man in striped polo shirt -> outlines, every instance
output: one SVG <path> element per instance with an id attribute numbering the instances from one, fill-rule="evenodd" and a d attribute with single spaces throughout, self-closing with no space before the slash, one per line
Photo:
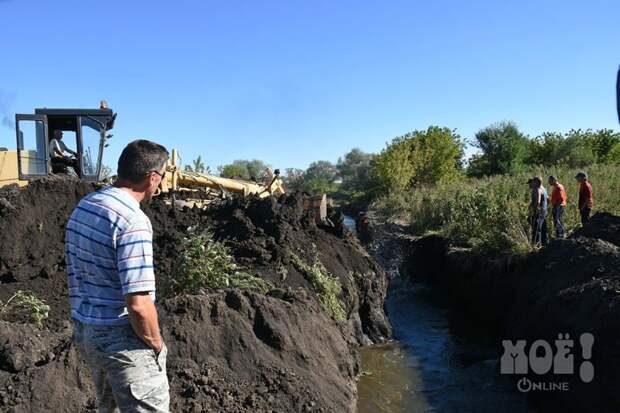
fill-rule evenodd
<path id="1" fill-rule="evenodd" d="M 155 282 L 152 251 L 152 229 L 150 221 L 140 208 L 139 202 L 150 199 L 165 176 L 165 164 L 169 154 L 163 146 L 146 140 L 136 140 L 125 147 L 118 161 L 118 179 L 114 186 L 106 187 L 83 198 L 72 213 L 66 228 L 66 254 L 69 296 L 74 327 L 73 340 L 81 356 L 89 366 L 96 386 L 99 408 L 103 412 L 169 412 L 169 388 L 166 372 L 166 348 L 160 335 L 155 299 Z"/>

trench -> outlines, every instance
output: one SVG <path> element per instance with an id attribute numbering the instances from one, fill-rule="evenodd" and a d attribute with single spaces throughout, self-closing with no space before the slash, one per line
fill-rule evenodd
<path id="1" fill-rule="evenodd" d="M 534 411 L 528 404 L 524 394 L 518 392 L 512 378 L 499 374 L 499 359 L 501 355 L 501 342 L 489 334 L 444 301 L 440 292 L 423 283 L 407 281 L 392 274 L 385 305 L 386 311 L 393 328 L 394 340 L 386 344 L 365 347 L 361 349 L 363 372 L 358 381 L 358 413 L 451 412 L 500 412 L 521 413 Z M 356 224 L 347 216 L 344 223 L 351 228 Z"/>

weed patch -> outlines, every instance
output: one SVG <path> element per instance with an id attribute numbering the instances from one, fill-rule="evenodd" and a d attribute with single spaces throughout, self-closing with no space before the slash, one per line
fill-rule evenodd
<path id="1" fill-rule="evenodd" d="M 341 321 L 346 320 L 346 312 L 342 303 L 338 296 L 342 291 L 342 287 L 338 278 L 329 273 L 319 259 L 316 253 L 312 264 L 308 264 L 294 253 L 292 255 L 293 265 L 308 279 L 316 293 L 319 301 L 323 308 L 331 314 L 336 320 Z"/>
<path id="2" fill-rule="evenodd" d="M 194 230 L 190 230 L 189 234 L 182 242 L 181 248 L 182 252 L 177 264 L 176 269 L 172 275 L 164 278 L 163 285 L 164 295 L 169 296 L 186 293 L 193 294 L 202 293 L 206 290 L 212 289 L 237 288 L 254 290 L 265 293 L 274 287 L 268 282 L 246 272 L 236 264 L 232 255 L 224 243 L 216 241 L 210 232 L 201 232 Z"/>
<path id="3" fill-rule="evenodd" d="M 48 317 L 49 313 L 50 307 L 46 304 L 33 293 L 26 291 L 19 290 L 4 303 L 0 302 L 0 319 L 12 320 L 15 319 L 26 319 L 33 323 L 38 327 L 41 328 L 44 320 Z"/>

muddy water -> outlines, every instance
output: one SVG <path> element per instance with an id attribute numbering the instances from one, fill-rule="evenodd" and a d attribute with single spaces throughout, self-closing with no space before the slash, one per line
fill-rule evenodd
<path id="1" fill-rule="evenodd" d="M 362 366 L 364 373 L 358 381 L 358 409 L 360 413 L 459 412 L 528 413 L 533 411 L 526 403 L 525 396 L 517 391 L 514 382 L 499 373 L 499 361 L 501 346 L 497 339 L 486 336 L 484 331 L 477 331 L 476 327 L 441 303 L 441 298 L 426 285 L 394 279 L 391 284 L 386 303 L 386 309 L 394 330 L 394 343 L 362 348 Z M 345 224 L 354 226 L 352 220 L 346 217 Z"/>
<path id="2" fill-rule="evenodd" d="M 394 329 L 395 342 L 385 345 L 363 348 L 362 361 L 365 373 L 360 379 L 358 385 L 359 396 L 358 407 L 360 413 L 442 412 L 530 412 L 523 394 L 517 392 L 514 383 L 510 379 L 499 374 L 498 357 L 498 343 L 455 318 L 453 312 L 437 303 L 432 291 L 425 285 L 393 281 L 386 303 L 386 308 Z"/>

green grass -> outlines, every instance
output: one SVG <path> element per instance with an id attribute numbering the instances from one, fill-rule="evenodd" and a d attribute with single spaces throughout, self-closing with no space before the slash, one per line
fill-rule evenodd
<path id="1" fill-rule="evenodd" d="M 529 239 L 530 230 L 527 221 L 527 210 L 529 199 L 529 190 L 525 182 L 533 175 L 538 175 L 544 178 L 551 174 L 555 175 L 565 187 L 568 195 L 568 203 L 564 218 L 565 227 L 570 231 L 579 225 L 579 213 L 577 208 L 578 184 L 574 178 L 576 170 L 561 168 L 541 168 L 528 173 L 477 179 L 464 178 L 454 183 L 421 188 L 385 196 L 375 201 L 372 208 L 379 212 L 380 216 L 388 220 L 406 220 L 416 234 L 435 232 L 445 236 L 457 245 L 472 247 L 485 252 L 495 252 L 508 251 L 515 253 L 524 253 L 531 250 Z M 594 212 L 605 211 L 620 215 L 620 166 L 597 165 L 586 169 L 594 191 Z M 548 224 L 551 232 L 552 228 L 550 213 Z"/>
<path id="2" fill-rule="evenodd" d="M 162 284 L 164 296 L 171 296 L 186 293 L 193 294 L 202 293 L 208 290 L 231 288 L 251 289 L 265 293 L 274 287 L 268 282 L 246 272 L 236 264 L 228 248 L 221 242 L 214 240 L 212 234 L 205 231 L 201 232 L 195 230 L 189 232 L 188 236 L 182 242 L 181 248 L 182 252 L 176 267 L 176 271 L 167 277 L 163 276 Z"/>
<path id="3" fill-rule="evenodd" d="M 343 303 L 338 297 L 342 291 L 342 287 L 338 278 L 329 273 L 316 254 L 312 264 L 308 264 L 293 252 L 291 255 L 294 267 L 298 270 L 308 279 L 316 293 L 319 301 L 323 308 L 338 321 L 345 321 L 347 316 Z"/>

